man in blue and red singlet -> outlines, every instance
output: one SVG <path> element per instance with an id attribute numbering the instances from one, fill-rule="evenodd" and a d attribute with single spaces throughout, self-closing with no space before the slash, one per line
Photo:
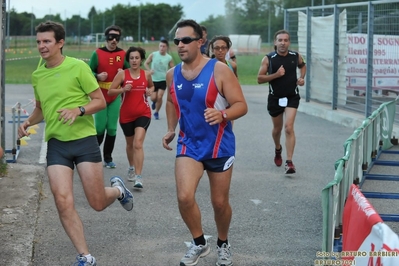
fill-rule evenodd
<path id="1" fill-rule="evenodd" d="M 205 170 L 209 178 L 212 203 L 218 235 L 217 246 L 218 259 L 216 265 L 233 265 L 230 250 L 230 245 L 227 238 L 232 215 L 232 211 L 229 201 L 229 192 L 235 155 L 235 139 L 231 122 L 247 113 L 247 105 L 237 78 L 227 65 L 216 60 L 212 60 L 201 55 L 200 47 L 204 43 L 201 26 L 192 20 L 183 20 L 178 23 L 174 41 L 178 49 L 178 54 L 182 62 L 168 71 L 166 79 L 169 92 L 166 107 L 168 131 L 163 138 L 164 149 L 171 150 L 169 143 L 174 139 L 177 123 L 179 123 L 179 128 L 175 166 L 175 177 L 179 210 L 183 219 L 191 234 L 193 239 L 186 253 L 180 261 L 180 265 L 196 265 L 200 257 L 206 256 L 210 251 L 209 245 L 204 236 L 201 220 L 201 214 L 195 196 L 198 184 Z"/>

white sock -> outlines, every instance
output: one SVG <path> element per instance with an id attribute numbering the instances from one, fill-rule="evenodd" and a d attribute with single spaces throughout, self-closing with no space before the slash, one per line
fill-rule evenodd
<path id="1" fill-rule="evenodd" d="M 134 166 L 130 166 L 129 169 L 130 170 L 135 170 L 135 167 Z"/>
<path id="2" fill-rule="evenodd" d="M 93 258 L 91 254 L 87 254 L 89 255 L 83 255 L 85 258 L 86 256 L 87 262 L 92 262 L 93 260 Z"/>
<path id="3" fill-rule="evenodd" d="M 122 187 L 118 186 L 114 186 L 119 189 L 120 193 L 120 197 L 119 195 L 118 199 L 122 199 L 124 195 L 123 196 L 123 191 Z"/>

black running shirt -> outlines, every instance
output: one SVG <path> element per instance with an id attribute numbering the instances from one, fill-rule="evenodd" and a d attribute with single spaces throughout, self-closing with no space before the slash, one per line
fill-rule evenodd
<path id="1" fill-rule="evenodd" d="M 276 51 L 272 52 L 267 55 L 269 60 L 269 74 L 276 73 L 282 64 L 285 70 L 285 75 L 281 77 L 274 79 L 269 82 L 269 93 L 279 98 L 283 97 L 287 97 L 294 96 L 299 93 L 297 85 L 297 77 L 298 59 L 299 55 L 297 52 L 289 50 L 287 56 L 281 56 Z"/>

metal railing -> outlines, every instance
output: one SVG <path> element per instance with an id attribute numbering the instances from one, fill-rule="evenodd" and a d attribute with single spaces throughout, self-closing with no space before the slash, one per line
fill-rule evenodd
<path id="1" fill-rule="evenodd" d="M 389 149 L 392 145 L 393 140 L 392 135 L 394 116 L 396 110 L 396 106 L 399 102 L 399 96 L 393 101 L 384 103 L 367 118 L 362 123 L 347 140 L 344 144 L 344 156 L 335 162 L 335 170 L 336 168 L 334 179 L 322 190 L 323 222 L 323 232 L 322 251 L 332 252 L 334 247 L 335 242 L 340 240 L 342 235 L 343 214 L 345 202 L 351 185 L 354 184 L 360 185 L 364 180 L 364 174 L 370 170 L 373 161 L 381 151 Z"/>

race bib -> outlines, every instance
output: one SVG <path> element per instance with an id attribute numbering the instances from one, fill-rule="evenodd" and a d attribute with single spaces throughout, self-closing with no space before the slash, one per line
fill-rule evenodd
<path id="1" fill-rule="evenodd" d="M 279 106 L 282 107 L 286 107 L 288 103 L 288 101 L 287 97 L 283 97 L 285 98 L 279 98 Z"/>

